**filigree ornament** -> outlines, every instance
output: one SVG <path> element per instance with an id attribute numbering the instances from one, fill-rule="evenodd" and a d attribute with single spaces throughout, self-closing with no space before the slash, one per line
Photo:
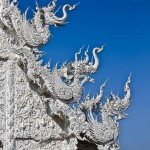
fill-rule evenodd
<path id="1" fill-rule="evenodd" d="M 84 51 L 85 59 L 78 59 L 78 55 L 80 55 L 83 47 L 75 54 L 75 60 L 69 63 L 64 63 L 60 68 L 56 65 L 54 69 L 50 70 L 50 61 L 44 67 L 40 59 L 43 53 L 37 49 L 49 41 L 51 35 L 49 27 L 52 26 L 58 27 L 65 24 L 68 17 L 67 9 L 71 11 L 75 9 L 78 4 L 72 6 L 67 4 L 62 7 L 63 16 L 59 18 L 56 14 L 58 10 L 55 10 L 57 0 L 53 0 L 52 3 L 45 7 L 40 8 L 36 2 L 36 11 L 32 20 L 27 20 L 26 16 L 28 9 L 23 15 L 16 4 L 17 0 L 10 1 L 8 0 L 2 0 L 0 3 L 0 148 L 7 150 L 31 150 L 35 149 L 40 150 L 75 150 L 80 149 L 80 144 L 86 142 L 95 146 L 99 150 L 119 150 L 120 148 L 118 143 L 119 127 L 118 121 L 126 117 L 124 111 L 129 107 L 131 94 L 130 87 L 131 77 L 130 75 L 125 85 L 125 97 L 122 99 L 112 93 L 110 94 L 110 98 L 107 98 L 106 102 L 102 105 L 103 93 L 106 82 L 100 87 L 99 94 L 91 98 L 89 93 L 82 101 L 83 87 L 86 82 L 94 83 L 94 79 L 89 76 L 97 72 L 100 62 L 98 56 L 103 50 L 104 46 L 92 49 L 93 59 L 89 61 L 89 54 L 88 56 L 89 47 Z"/>

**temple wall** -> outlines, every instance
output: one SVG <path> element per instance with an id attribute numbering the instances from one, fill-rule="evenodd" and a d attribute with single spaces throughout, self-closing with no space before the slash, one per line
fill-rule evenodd
<path id="1" fill-rule="evenodd" d="M 63 140 L 62 136 L 60 135 L 63 135 L 63 128 L 56 123 L 50 115 L 48 115 L 47 108 L 47 106 L 43 100 L 45 98 L 36 92 L 36 87 L 33 86 L 35 85 L 29 85 L 29 84 L 26 80 L 26 79 L 25 75 L 21 68 L 17 66 L 16 68 L 15 83 L 15 110 L 16 108 L 15 115 L 15 131 L 16 145 L 16 149 L 22 150 L 20 149 L 24 148 L 29 149 L 30 145 L 34 150 L 34 148 L 38 149 L 38 148 L 42 149 L 42 147 L 48 147 L 53 140 L 57 140 L 59 141 Z M 58 143 L 60 142 L 55 142 Z"/>
<path id="2" fill-rule="evenodd" d="M 0 134 L 1 146 L 4 145 L 5 145 L 5 141 L 6 127 L 5 123 L 6 117 L 6 111 L 5 107 L 6 103 L 5 104 L 6 100 L 6 74 L 7 72 L 5 68 L 7 67 L 7 62 L 5 60 L 1 59 L 0 62 Z"/>
<path id="3" fill-rule="evenodd" d="M 16 64 L 14 60 L 6 60 L 2 59 L 0 62 L 0 139 L 2 142 L 3 150 L 46 150 L 44 149 L 51 150 L 73 150 L 76 148 L 71 146 L 71 140 L 74 143 L 75 138 L 70 139 L 66 140 L 63 138 L 64 130 L 62 125 L 61 127 L 61 122 L 57 121 L 49 115 L 47 110 L 47 106 L 43 100 L 45 98 L 36 92 L 36 87 L 27 83 L 24 71 Z"/>

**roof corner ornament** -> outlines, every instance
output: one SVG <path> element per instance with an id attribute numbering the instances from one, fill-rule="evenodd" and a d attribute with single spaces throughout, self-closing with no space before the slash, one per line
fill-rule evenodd
<path id="1" fill-rule="evenodd" d="M 18 119 L 22 120 L 17 129 L 15 127 L 15 122 L 12 123 L 13 128 L 9 128 L 9 138 L 5 137 L 2 141 L 2 144 L 6 139 L 10 143 L 6 150 L 17 150 L 15 146 L 15 140 L 22 140 L 22 149 L 19 146 L 19 150 L 36 148 L 36 149 L 41 148 L 41 143 L 45 144 L 48 143 L 50 148 L 54 146 L 54 150 L 56 147 L 61 150 L 68 144 L 68 150 L 76 150 L 78 143 L 85 141 L 95 145 L 100 150 L 120 150 L 120 147 L 118 143 L 119 129 L 119 125 L 118 121 L 124 119 L 126 116 L 125 111 L 129 106 L 131 102 L 131 92 L 130 87 L 131 79 L 131 75 L 129 76 L 124 88 L 125 96 L 121 99 L 118 95 L 114 95 L 111 91 L 110 97 L 106 99 L 105 103 L 103 103 L 104 88 L 106 85 L 107 81 L 100 86 L 98 94 L 92 97 L 88 93 L 83 100 L 83 89 L 86 82 L 94 83 L 94 79 L 90 76 L 95 73 L 96 73 L 100 65 L 99 55 L 104 49 L 105 45 L 93 48 L 92 53 L 92 57 L 91 61 L 89 56 L 90 50 L 89 46 L 84 50 L 84 46 L 74 55 L 75 59 L 71 62 L 65 62 L 59 67 L 57 64 L 52 70 L 50 61 L 43 67 L 41 57 L 44 54 L 38 49 L 47 43 L 51 37 L 51 33 L 48 26 L 53 26 L 57 27 L 65 24 L 68 17 L 68 11 L 71 11 L 75 9 L 79 3 L 72 5 L 67 4 L 62 7 L 63 16 L 59 18 L 56 14 L 59 9 L 55 11 L 57 0 L 54 0 L 45 7 L 40 8 L 40 7 L 36 1 L 36 12 L 34 12 L 34 17 L 29 21 L 26 16 L 28 9 L 22 15 L 17 5 L 17 0 L 10 1 L 8 0 L 1 0 L 0 3 L 0 56 L 1 58 L 13 61 L 17 67 L 20 67 L 28 86 L 28 90 L 24 92 L 25 96 L 23 94 L 16 104 L 8 103 L 8 108 L 12 108 L 12 110 L 8 110 L 8 115 L 10 111 L 14 116 L 14 120 Z M 18 112 L 22 111 L 17 119 L 17 117 L 13 110 L 16 105 L 20 107 Z M 32 124 L 30 124 L 31 114 L 35 106 Z M 84 51 L 84 57 L 79 59 L 79 55 L 82 55 L 83 49 Z M 46 136 L 41 136 L 44 131 L 46 132 Z M 7 116 L 7 120 L 12 119 L 12 117 Z M 54 136 L 54 133 L 60 132 L 59 134 Z M 51 143 L 51 139 L 53 139 L 55 144 Z M 24 117 L 24 111 L 28 116 Z M 27 130 L 32 126 L 33 130 Z M 19 90 L 23 90 L 21 85 Z M 36 111 L 38 106 L 40 111 Z M 35 114 L 37 118 L 35 120 L 34 116 Z M 2 138 L 0 133 L 0 142 Z M 51 129 L 54 132 L 50 133 Z M 7 53 L 3 53 L 6 51 L 7 49 Z M 31 132 L 35 134 L 29 134 Z"/>

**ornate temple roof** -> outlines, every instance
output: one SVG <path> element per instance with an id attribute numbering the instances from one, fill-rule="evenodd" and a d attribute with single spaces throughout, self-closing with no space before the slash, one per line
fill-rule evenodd
<path id="1" fill-rule="evenodd" d="M 104 104 L 102 104 L 103 92 L 106 82 L 100 86 L 99 93 L 91 97 L 90 93 L 83 100 L 83 88 L 85 83 L 88 82 L 94 83 L 94 79 L 90 77 L 90 75 L 96 73 L 100 64 L 99 55 L 103 50 L 105 46 L 93 48 L 93 61 L 89 60 L 88 51 L 90 49 L 85 50 L 85 59 L 78 59 L 78 55 L 80 55 L 83 48 L 75 54 L 75 60 L 69 63 L 64 63 L 59 69 L 57 66 L 52 70 L 50 70 L 50 63 L 42 67 L 42 62 L 40 59 L 42 54 L 39 50 L 39 48 L 48 42 L 51 37 L 49 26 L 54 26 L 56 27 L 65 24 L 68 17 L 67 9 L 71 11 L 74 10 L 77 4 L 72 6 L 67 4 L 62 7 L 63 15 L 62 17 L 57 17 L 55 12 L 56 0 L 53 0 L 52 3 L 45 7 L 40 8 L 37 3 L 36 7 L 36 11 L 33 18 L 29 21 L 26 17 L 27 11 L 22 15 L 17 4 L 17 0 L 10 2 L 7 0 L 2 0 L 0 7 L 0 94 L 1 98 L 0 105 L 0 146 L 7 150 L 27 150 L 38 149 L 43 150 L 47 149 L 52 150 L 56 149 L 63 150 L 82 150 L 87 149 L 110 150 L 119 150 L 120 148 L 118 143 L 119 127 L 118 121 L 124 119 L 126 115 L 124 111 L 129 107 L 131 94 L 130 87 L 130 75 L 124 87 L 125 95 L 122 99 L 112 93 L 109 96 Z"/>

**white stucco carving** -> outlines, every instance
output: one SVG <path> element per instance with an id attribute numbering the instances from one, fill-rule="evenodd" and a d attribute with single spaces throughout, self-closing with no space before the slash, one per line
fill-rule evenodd
<path id="1" fill-rule="evenodd" d="M 50 33 L 49 26 L 58 26 L 64 24 L 68 16 L 66 9 L 73 10 L 77 5 L 72 6 L 68 4 L 64 5 L 62 9 L 63 13 L 63 17 L 57 17 L 55 13 L 56 0 L 53 0 L 51 4 L 45 7 L 40 8 L 37 3 L 36 11 L 32 20 L 27 20 L 26 15 L 27 11 L 22 15 L 17 5 L 17 0 L 10 1 L 8 0 L 2 0 L 0 3 L 0 147 L 4 150 L 72 150 L 83 149 L 84 145 L 89 144 L 89 149 L 108 150 L 119 150 L 120 147 L 117 141 L 119 133 L 119 125 L 118 120 L 124 119 L 126 115 L 123 111 L 129 107 L 131 94 L 130 87 L 130 75 L 125 85 L 125 97 L 122 99 L 112 93 L 105 103 L 106 104 L 102 104 L 103 90 L 105 83 L 100 87 L 100 92 L 92 98 L 89 94 L 85 97 L 85 101 L 82 101 L 82 91 L 83 87 L 86 82 L 94 82 L 94 79 L 89 76 L 91 74 L 96 73 L 100 63 L 99 61 L 98 54 L 104 49 L 103 45 L 101 48 L 97 47 L 93 49 L 93 62 L 89 61 L 88 48 L 85 52 L 85 57 L 82 61 L 78 59 L 78 55 L 80 55 L 82 48 L 75 55 L 75 60 L 70 63 L 64 63 L 59 69 L 57 66 L 50 72 L 50 63 L 44 66 L 40 65 L 42 64 L 40 58 L 43 54 L 37 49 L 47 43 L 50 38 Z M 101 120 L 99 117 L 101 113 Z"/>

